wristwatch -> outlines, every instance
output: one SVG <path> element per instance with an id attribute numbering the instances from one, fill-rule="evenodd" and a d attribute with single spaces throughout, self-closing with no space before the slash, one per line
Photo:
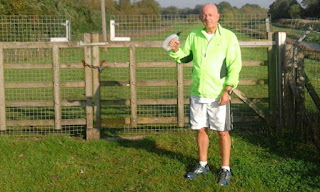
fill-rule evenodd
<path id="1" fill-rule="evenodd" d="M 233 91 L 231 88 L 230 90 L 226 90 L 226 92 L 229 94 L 227 95 L 232 95 Z"/>

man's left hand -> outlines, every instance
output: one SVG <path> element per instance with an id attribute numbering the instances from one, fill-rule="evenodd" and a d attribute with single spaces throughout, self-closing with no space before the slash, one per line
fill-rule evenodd
<path id="1" fill-rule="evenodd" d="M 221 96 L 219 101 L 219 105 L 226 105 L 229 101 L 230 97 L 228 93 L 225 91 L 221 94 Z"/>

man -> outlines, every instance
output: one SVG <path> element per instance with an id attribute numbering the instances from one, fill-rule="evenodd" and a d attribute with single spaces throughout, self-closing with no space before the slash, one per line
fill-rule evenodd
<path id="1" fill-rule="evenodd" d="M 195 29 L 189 34 L 186 40 L 181 46 L 179 40 L 172 40 L 168 43 L 172 49 L 169 54 L 172 57 L 179 63 L 181 63 L 181 59 L 187 57 L 191 52 L 193 55 L 193 64 L 192 81 L 190 101 L 190 121 L 191 129 L 197 130 L 197 140 L 199 163 L 192 171 L 186 174 L 186 178 L 193 179 L 202 174 L 206 174 L 209 170 L 207 163 L 207 156 L 209 144 L 209 139 L 207 129 L 218 131 L 221 162 L 221 168 L 218 177 L 218 185 L 225 186 L 230 183 L 230 179 L 232 175 L 229 164 L 230 160 L 231 142 L 229 132 L 232 128 L 230 108 L 230 97 L 233 88 L 237 87 L 239 80 L 239 74 L 242 66 L 241 59 L 241 55 L 239 43 L 234 33 L 222 27 L 218 22 L 220 17 L 217 8 L 214 4 L 207 4 L 202 7 L 200 15 L 200 19 L 205 27 Z"/>

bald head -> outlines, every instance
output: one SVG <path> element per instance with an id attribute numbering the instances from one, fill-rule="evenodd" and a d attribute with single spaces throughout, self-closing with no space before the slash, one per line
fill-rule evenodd
<path id="1" fill-rule="evenodd" d="M 216 6 L 216 5 L 209 3 L 207 4 L 205 4 L 202 8 L 200 12 L 200 16 L 201 15 L 205 12 L 208 11 L 215 12 L 213 13 L 219 14 L 218 11 L 217 7 Z"/>
<path id="2" fill-rule="evenodd" d="M 204 25 L 208 33 L 214 33 L 218 26 L 218 22 L 220 17 L 220 15 L 217 8 L 214 4 L 206 4 L 202 7 L 200 15 L 200 19 Z"/>

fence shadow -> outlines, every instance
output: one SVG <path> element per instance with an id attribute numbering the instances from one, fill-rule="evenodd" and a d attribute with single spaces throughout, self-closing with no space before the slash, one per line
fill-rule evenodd
<path id="1" fill-rule="evenodd" d="M 316 146 L 309 142 L 307 142 L 301 137 L 297 136 L 297 134 L 292 132 L 276 133 L 272 135 L 269 133 L 264 133 L 250 132 L 238 130 L 232 132 L 232 137 L 241 137 L 245 141 L 254 145 L 264 147 L 262 148 L 268 149 L 268 152 L 275 155 L 286 158 L 290 158 L 307 162 L 317 163 L 320 168 L 320 161 L 319 150 Z"/>
<path id="2" fill-rule="evenodd" d="M 193 164 L 198 161 L 197 159 L 191 156 L 185 155 L 181 153 L 172 151 L 162 148 L 157 145 L 156 141 L 151 138 L 147 137 L 143 138 L 139 137 L 133 137 L 129 139 L 118 137 L 113 137 L 111 138 L 104 138 L 104 139 L 117 142 L 120 146 L 128 148 L 141 149 L 142 149 L 150 153 L 154 153 L 158 156 L 166 157 L 171 159 L 175 159 L 179 161 L 183 164 L 186 165 L 186 170 L 195 165 Z"/>

